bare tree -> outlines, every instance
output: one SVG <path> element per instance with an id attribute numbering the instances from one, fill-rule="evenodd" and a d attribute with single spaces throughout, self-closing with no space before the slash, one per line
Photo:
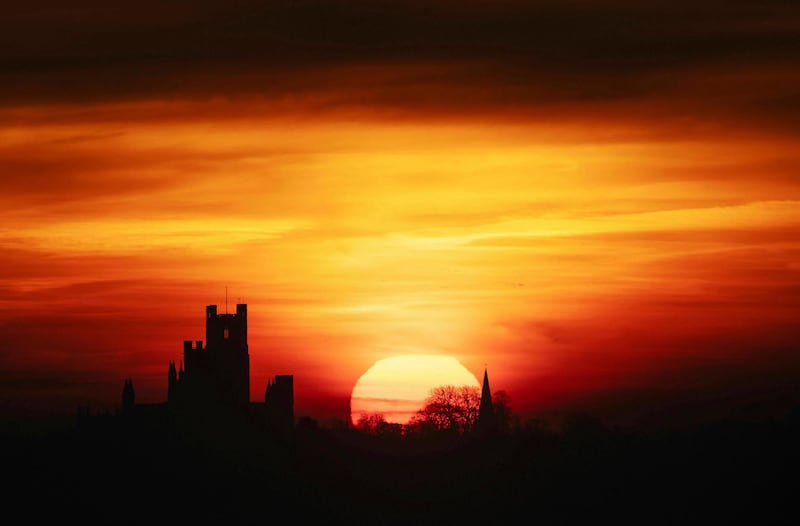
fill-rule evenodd
<path id="1" fill-rule="evenodd" d="M 445 385 L 432 389 L 430 395 L 426 400 L 424 405 L 411 420 L 410 426 L 422 428 L 431 426 L 440 431 L 446 431 L 466 432 L 471 430 L 476 422 L 480 405 L 480 391 L 478 387 Z"/>
<path id="2" fill-rule="evenodd" d="M 371 413 L 361 413 L 355 427 L 362 432 L 371 435 L 383 437 L 400 437 L 403 433 L 403 426 L 400 424 L 387 422 L 383 414 L 379 412 L 373 412 Z"/>
<path id="3" fill-rule="evenodd" d="M 356 424 L 357 429 L 363 432 L 371 434 L 377 434 L 378 431 L 382 424 L 387 424 L 383 414 L 378 412 L 370 413 L 365 412 L 360 414 L 359 418 Z"/>

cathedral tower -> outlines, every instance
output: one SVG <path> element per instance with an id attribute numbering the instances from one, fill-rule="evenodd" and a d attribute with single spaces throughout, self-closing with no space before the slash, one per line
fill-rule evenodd
<path id="1" fill-rule="evenodd" d="M 247 338 L 247 304 L 237 304 L 235 313 L 218 314 L 216 305 L 207 305 L 206 310 L 206 342 L 204 347 L 202 340 L 184 340 L 183 360 L 180 374 L 176 374 L 174 363 L 170 363 L 168 397 L 169 404 L 177 409 L 202 411 L 218 409 L 226 411 L 241 409 L 246 410 L 250 402 L 249 397 L 250 387 L 249 354 Z"/>

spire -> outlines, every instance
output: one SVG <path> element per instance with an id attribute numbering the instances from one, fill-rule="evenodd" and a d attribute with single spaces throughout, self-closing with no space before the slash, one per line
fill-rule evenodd
<path id="1" fill-rule="evenodd" d="M 490 389 L 487 369 L 485 368 L 482 388 L 480 405 L 477 426 L 485 430 L 494 427 L 495 421 L 495 415 L 493 406 L 491 389 Z"/>

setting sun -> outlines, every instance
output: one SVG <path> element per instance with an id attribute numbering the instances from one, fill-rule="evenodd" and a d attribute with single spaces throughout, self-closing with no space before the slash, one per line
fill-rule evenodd
<path id="1" fill-rule="evenodd" d="M 524 516 L 541 523 L 701 521 L 779 523 L 796 513 L 791 477 L 800 471 L 800 70 L 800 1 L 327 0 L 81 1 L 5 2 L 0 21 L 0 451 L 6 480 L 4 513 L 47 525 L 73 515 L 83 523 L 261 523 L 282 515 L 302 524 L 516 524 Z"/>
<path id="2" fill-rule="evenodd" d="M 180 369 L 181 341 L 203 333 L 202 305 L 248 304 L 249 399 L 260 403 L 272 374 L 293 374 L 296 415 L 331 423 L 351 420 L 361 409 L 392 414 L 427 391 L 410 395 L 399 377 L 429 380 L 427 373 L 392 373 L 377 382 L 359 377 L 381 358 L 421 354 L 453 356 L 476 376 L 489 361 L 494 385 L 511 396 L 519 416 L 568 415 L 577 407 L 625 423 L 653 417 L 708 418 L 741 403 L 753 412 L 784 410 L 800 376 L 796 329 L 800 302 L 800 228 L 796 52 L 798 9 L 781 2 L 691 3 L 690 12 L 661 2 L 277 2 L 171 3 L 169 8 L 123 1 L 107 5 L 5 9 L 0 88 L 0 330 L 5 351 L 0 354 L 0 414 L 73 415 L 77 406 L 115 411 L 125 377 L 135 380 L 137 404 L 163 402 L 168 361 Z"/>
<path id="3" fill-rule="evenodd" d="M 403 424 L 407 423 L 429 395 L 433 388 L 444 385 L 460 386 L 464 385 L 480 387 L 476 377 L 455 358 L 447 355 L 403 355 L 379 360 L 365 373 L 357 381 L 353 389 L 351 399 L 351 419 L 355 425 L 362 414 L 381 413 L 387 422 Z"/>

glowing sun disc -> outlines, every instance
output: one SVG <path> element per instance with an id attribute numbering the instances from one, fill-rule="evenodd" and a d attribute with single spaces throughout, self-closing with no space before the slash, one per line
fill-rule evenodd
<path id="1" fill-rule="evenodd" d="M 446 355 L 415 354 L 392 357 L 376 361 L 356 382 L 351 395 L 351 418 L 353 425 L 357 423 L 362 414 L 380 413 L 390 423 L 406 424 L 421 407 L 433 388 L 445 385 L 481 387 L 477 378 L 456 359 Z"/>

